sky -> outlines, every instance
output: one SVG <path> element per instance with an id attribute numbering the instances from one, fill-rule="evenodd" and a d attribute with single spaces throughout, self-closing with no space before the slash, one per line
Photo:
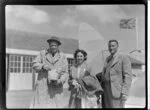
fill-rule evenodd
<path id="1" fill-rule="evenodd" d="M 5 13 L 6 25 L 6 29 L 11 29 L 20 30 L 38 33 L 42 33 L 51 35 L 55 35 L 61 37 L 77 39 L 79 42 L 79 47 L 87 51 L 89 58 L 89 62 L 96 62 L 97 60 L 94 61 L 92 60 L 101 54 L 103 50 L 107 50 L 107 42 L 111 39 L 115 39 L 119 41 L 119 51 L 128 53 L 136 49 L 145 49 L 145 9 L 144 5 L 42 5 L 7 5 Z M 136 18 L 136 28 L 132 29 L 120 29 L 120 19 L 128 19 L 131 18 Z"/>
<path id="2" fill-rule="evenodd" d="M 54 5 L 48 5 L 44 6 L 40 5 L 7 5 L 6 8 L 6 28 L 29 31 L 42 33 L 59 35 L 61 37 L 78 38 L 78 36 L 77 36 L 80 23 L 85 22 L 89 24 L 95 28 L 101 33 L 105 33 L 106 28 L 101 31 L 98 29 L 102 29 L 103 25 L 106 27 L 111 25 L 110 24 L 114 23 L 122 18 L 126 18 L 135 17 L 144 18 L 144 5 L 58 5 L 60 6 Z"/>

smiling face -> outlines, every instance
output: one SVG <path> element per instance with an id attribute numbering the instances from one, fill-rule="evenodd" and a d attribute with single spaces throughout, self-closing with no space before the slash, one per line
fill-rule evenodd
<path id="1" fill-rule="evenodd" d="M 109 52 L 113 55 L 117 52 L 118 48 L 118 44 L 114 41 L 113 41 L 108 44 L 108 48 Z"/>
<path id="2" fill-rule="evenodd" d="M 78 52 L 76 57 L 77 63 L 78 64 L 82 64 L 84 62 L 84 58 L 85 58 L 82 52 Z"/>
<path id="3" fill-rule="evenodd" d="M 57 42 L 55 41 L 51 41 L 49 44 L 49 48 L 52 54 L 56 54 L 54 53 L 58 52 L 59 48 L 59 46 Z"/>

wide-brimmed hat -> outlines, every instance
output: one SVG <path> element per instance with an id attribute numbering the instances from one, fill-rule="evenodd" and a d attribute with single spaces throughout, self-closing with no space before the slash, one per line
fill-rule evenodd
<path id="1" fill-rule="evenodd" d="M 51 36 L 50 39 L 47 40 L 48 44 L 49 43 L 52 41 L 56 41 L 60 46 L 61 44 L 60 39 L 59 38 L 55 36 Z"/>
<path id="2" fill-rule="evenodd" d="M 91 94 L 95 94 L 97 92 L 103 93 L 103 90 L 99 82 L 95 76 L 91 75 L 86 75 L 88 76 L 84 76 L 80 81 L 81 86 L 82 85 L 83 90 L 87 93 Z"/>

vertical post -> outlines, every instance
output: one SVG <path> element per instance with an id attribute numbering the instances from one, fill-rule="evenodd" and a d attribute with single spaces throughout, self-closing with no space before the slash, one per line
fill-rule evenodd
<path id="1" fill-rule="evenodd" d="M 20 70 L 21 68 L 20 73 L 23 73 L 23 56 L 21 54 L 20 58 L 21 56 L 21 63 L 20 68 L 21 66 Z"/>
<path id="2" fill-rule="evenodd" d="M 5 60 L 6 69 L 5 67 L 6 70 L 4 71 L 6 71 L 5 76 L 5 81 L 6 87 L 6 91 L 8 91 L 8 77 L 7 79 L 8 74 L 7 76 L 8 72 L 7 71 L 8 65 L 7 60 L 8 62 L 8 55 L 6 53 Z"/>
<path id="3" fill-rule="evenodd" d="M 36 71 L 32 68 L 33 73 L 32 74 L 32 88 L 33 92 L 35 89 L 35 85 L 36 81 L 35 83 L 36 77 Z M 33 63 L 33 59 L 37 56 L 33 56 L 35 57 L 32 57 L 32 61 Z"/>
<path id="4" fill-rule="evenodd" d="M 10 55 L 8 54 L 5 56 L 7 57 L 6 61 L 7 63 L 5 64 L 7 64 L 6 68 L 7 66 L 6 77 L 6 91 L 10 90 L 9 89 L 9 85 L 10 75 L 10 70 L 9 72 L 10 68 L 10 65 L 9 67 L 10 63 L 10 59 L 9 61 L 10 57 Z"/>
<path id="5" fill-rule="evenodd" d="M 138 32 L 138 19 L 137 18 L 135 19 L 136 21 L 135 25 L 136 33 L 137 45 L 137 51 L 139 48 L 138 46 L 139 44 Z"/>
<path id="6" fill-rule="evenodd" d="M 35 88 L 35 76 L 36 78 L 35 74 L 35 70 L 33 70 L 32 79 L 32 89 L 34 92 Z"/>
<path id="7" fill-rule="evenodd" d="M 37 78 L 36 75 L 36 71 L 32 68 L 33 73 L 32 74 L 32 88 L 33 92 L 35 89 L 35 85 L 37 80 L 35 79 Z M 32 63 L 33 61 L 36 56 L 32 57 Z"/>

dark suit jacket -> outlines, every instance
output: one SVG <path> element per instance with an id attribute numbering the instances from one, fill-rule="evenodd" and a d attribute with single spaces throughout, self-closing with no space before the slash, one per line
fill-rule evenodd
<path id="1" fill-rule="evenodd" d="M 112 94 L 114 98 L 120 98 L 121 94 L 121 93 L 128 96 L 130 87 L 131 85 L 132 79 L 132 75 L 131 64 L 130 60 L 127 55 L 116 53 L 116 55 L 114 57 L 113 63 L 112 63 L 110 71 L 110 79 Z M 108 60 L 110 56 L 109 55 L 106 59 L 102 73 L 103 76 L 105 71 L 106 67 L 107 61 Z"/>

